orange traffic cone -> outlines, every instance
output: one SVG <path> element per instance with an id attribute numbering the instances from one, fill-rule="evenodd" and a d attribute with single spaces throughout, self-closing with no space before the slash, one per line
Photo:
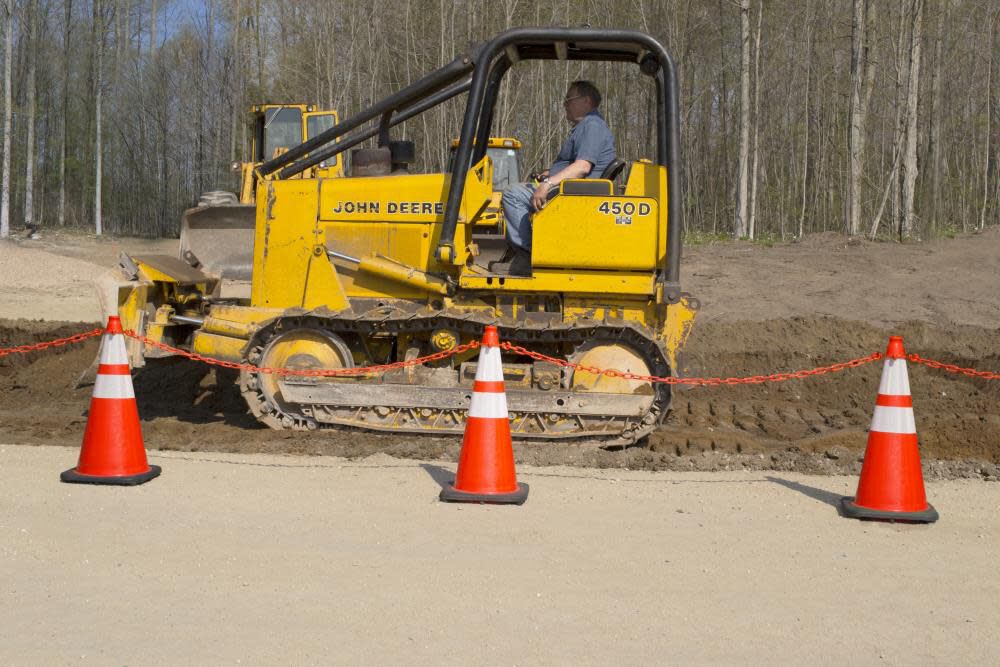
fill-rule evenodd
<path id="1" fill-rule="evenodd" d="M 931 523 L 938 519 L 938 513 L 926 500 L 918 443 L 902 337 L 891 336 L 888 347 L 856 497 L 842 499 L 843 513 L 850 518 Z"/>
<path id="2" fill-rule="evenodd" d="M 77 467 L 61 474 L 62 482 L 116 485 L 139 485 L 159 475 L 162 468 L 148 464 L 143 442 L 122 327 L 119 317 L 111 316 L 108 321 L 101 347 L 100 360 L 80 455 Z"/>
<path id="3" fill-rule="evenodd" d="M 471 402 L 455 481 L 441 492 L 440 499 L 444 501 L 507 504 L 524 504 L 528 495 L 528 484 L 517 483 L 507 408 L 498 334 L 496 326 L 487 326 L 484 332 Z"/>

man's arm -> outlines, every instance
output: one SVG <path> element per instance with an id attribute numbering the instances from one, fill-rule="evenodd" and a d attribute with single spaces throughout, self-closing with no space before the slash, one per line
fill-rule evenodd
<path id="1" fill-rule="evenodd" d="M 570 164 L 566 167 L 555 174 L 548 177 L 547 181 L 543 181 L 535 191 L 531 201 L 533 207 L 536 211 L 541 210 L 547 200 L 548 193 L 552 188 L 556 188 L 561 181 L 567 179 L 584 178 L 593 168 L 593 163 L 583 159 L 578 159 Z"/>

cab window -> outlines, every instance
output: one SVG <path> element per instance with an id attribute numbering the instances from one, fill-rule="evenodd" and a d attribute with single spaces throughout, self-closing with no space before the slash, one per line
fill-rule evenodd
<path id="1" fill-rule="evenodd" d="M 520 182 L 519 169 L 516 150 L 509 148 L 498 148 L 487 148 L 487 154 L 491 159 L 493 167 L 493 189 L 498 192 L 503 191 L 509 187 Z"/>
<path id="2" fill-rule="evenodd" d="M 307 139 L 310 139 L 334 127 L 336 120 L 335 114 L 329 113 L 327 114 L 308 114 L 306 118 L 307 124 Z M 338 159 L 338 155 L 334 155 L 317 165 L 322 168 L 336 166 Z"/>
<path id="3" fill-rule="evenodd" d="M 292 148 L 302 142 L 302 125 L 301 110 L 294 108 L 274 108 L 266 110 L 264 124 L 264 152 L 261 157 L 265 160 L 273 159 L 276 148 Z"/>

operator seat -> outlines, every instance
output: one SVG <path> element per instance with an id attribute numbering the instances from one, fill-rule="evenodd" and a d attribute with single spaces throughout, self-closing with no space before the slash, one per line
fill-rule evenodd
<path id="1" fill-rule="evenodd" d="M 627 165 L 627 162 L 621 159 L 616 158 L 605 168 L 600 176 L 601 179 L 614 181 L 620 176 Z"/>

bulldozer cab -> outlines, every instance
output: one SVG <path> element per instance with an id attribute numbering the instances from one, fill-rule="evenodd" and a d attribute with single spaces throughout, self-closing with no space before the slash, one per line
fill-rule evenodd
<path id="1" fill-rule="evenodd" d="M 240 203 L 253 204 L 256 181 L 255 169 L 264 162 L 284 154 L 290 148 L 301 144 L 335 126 L 338 121 L 338 112 L 334 110 L 317 110 L 314 104 L 262 104 L 251 107 L 254 128 L 252 134 L 249 161 L 233 165 L 241 171 Z M 320 178 L 331 178 L 344 175 L 339 156 L 334 155 L 313 166 L 309 176 Z"/>
<path id="2" fill-rule="evenodd" d="M 323 184 L 318 218 L 325 227 L 327 247 L 341 243 L 360 254 L 379 244 L 359 238 L 359 234 L 385 232 L 354 224 L 382 219 L 429 241 L 398 259 L 420 271 L 447 273 L 461 288 L 497 290 L 575 291 L 590 280 L 621 272 L 618 284 L 655 295 L 659 302 L 674 302 L 680 297 L 679 272 L 681 209 L 679 118 L 676 66 L 660 42 L 638 31 L 578 28 L 528 28 L 511 30 L 321 134 L 262 164 L 259 171 L 268 180 L 260 185 L 277 194 L 283 181 L 375 136 L 388 164 L 393 150 L 392 127 L 458 95 L 467 93 L 463 123 L 448 174 L 412 176 L 389 187 L 371 180 L 375 172 L 353 173 L 339 186 Z M 479 222 L 491 213 L 498 162 L 490 158 L 495 109 L 504 77 L 515 64 L 526 60 L 579 61 L 609 61 L 638 66 L 654 86 L 656 142 L 650 149 L 653 158 L 626 160 L 615 184 L 611 179 L 565 180 L 548 206 L 533 217 L 532 276 L 501 280 L 488 269 L 491 249 L 485 239 L 477 239 Z"/>

